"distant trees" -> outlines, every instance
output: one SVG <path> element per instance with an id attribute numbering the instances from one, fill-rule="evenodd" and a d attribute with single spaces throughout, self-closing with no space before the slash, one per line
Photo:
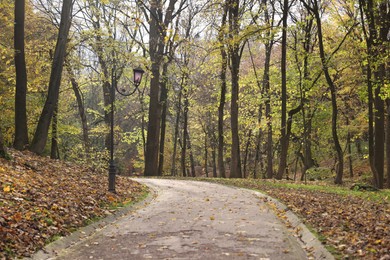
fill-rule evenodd
<path id="1" fill-rule="evenodd" d="M 47 154 L 51 143 L 54 157 L 80 160 L 95 157 L 105 166 L 110 143 L 107 126 L 111 119 L 108 107 L 112 102 L 111 83 L 119 81 L 118 87 L 128 87 L 131 68 L 140 65 L 147 71 L 145 78 L 150 81 L 127 99 L 118 98 L 115 103 L 115 143 L 120 172 L 143 172 L 147 176 L 171 174 L 191 176 L 203 174 L 224 177 L 287 178 L 311 178 L 316 167 L 335 173 L 335 183 L 342 184 L 347 161 L 350 173 L 359 171 L 352 162 L 368 155 L 375 186 L 382 188 L 390 177 L 390 130 L 386 111 L 390 110 L 388 65 L 389 45 L 388 35 L 390 11 L 387 1 L 359 1 L 359 6 L 347 1 L 327 2 L 313 0 L 289 1 L 184 0 L 116 1 L 67 1 L 57 1 L 27 3 L 23 0 L 3 1 L 0 5 L 0 26 L 7 36 L 0 39 L 0 107 L 3 112 L 3 136 L 5 144 L 21 150 L 27 148 L 33 135 L 29 149 L 39 154 Z M 45 18 L 49 23 L 33 22 Z M 66 56 L 66 70 L 61 69 Z M 28 132 L 36 126 L 36 133 Z M 72 12 L 72 2 L 77 10 Z M 14 39 L 9 29 L 14 29 Z"/>

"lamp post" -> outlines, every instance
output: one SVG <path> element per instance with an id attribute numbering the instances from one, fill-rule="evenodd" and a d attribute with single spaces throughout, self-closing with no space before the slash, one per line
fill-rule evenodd
<path id="1" fill-rule="evenodd" d="M 115 93 L 117 92 L 123 96 L 129 96 L 134 94 L 141 82 L 144 71 L 140 68 L 133 69 L 134 76 L 133 79 L 133 83 L 134 87 L 133 91 L 126 92 L 125 88 L 118 89 L 117 82 L 117 78 L 115 66 L 112 70 L 111 91 L 111 109 L 110 114 L 111 112 L 110 133 L 110 150 L 109 173 L 109 177 L 108 179 L 109 183 L 108 187 L 108 191 L 114 193 L 116 192 L 115 188 L 116 174 L 116 167 L 114 161 L 114 111 Z"/>

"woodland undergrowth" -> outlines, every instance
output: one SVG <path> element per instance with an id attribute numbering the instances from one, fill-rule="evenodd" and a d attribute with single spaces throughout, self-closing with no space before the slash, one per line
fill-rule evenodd
<path id="1" fill-rule="evenodd" d="M 109 215 L 116 209 L 137 200 L 145 194 L 145 187 L 127 178 L 117 176 L 116 195 L 107 191 L 107 174 L 93 171 L 87 167 L 68 162 L 37 156 L 30 152 L 21 152 L 10 149 L 11 160 L 0 159 L 0 259 L 17 258 L 29 256 L 49 242 L 61 236 L 65 236 L 80 227 L 86 225 L 92 221 Z"/>

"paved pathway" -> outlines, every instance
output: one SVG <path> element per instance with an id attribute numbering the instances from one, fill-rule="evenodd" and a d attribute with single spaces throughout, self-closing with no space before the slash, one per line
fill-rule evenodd
<path id="1" fill-rule="evenodd" d="M 277 260 L 286 259 L 307 259 L 307 254 L 292 234 L 281 222 L 263 200 L 259 198 L 260 194 L 248 190 L 232 188 L 220 185 L 203 182 L 153 179 L 136 179 L 152 188 L 157 194 L 148 204 L 116 220 L 87 238 L 83 239 L 66 249 L 61 251 L 56 259 L 273 259 Z"/>

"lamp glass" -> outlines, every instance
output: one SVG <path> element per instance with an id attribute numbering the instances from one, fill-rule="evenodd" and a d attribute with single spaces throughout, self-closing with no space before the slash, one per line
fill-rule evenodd
<path id="1" fill-rule="evenodd" d="M 140 68 L 135 68 L 134 70 L 133 68 L 134 76 L 134 83 L 135 85 L 139 85 L 142 79 L 142 78 L 144 71 Z"/>

